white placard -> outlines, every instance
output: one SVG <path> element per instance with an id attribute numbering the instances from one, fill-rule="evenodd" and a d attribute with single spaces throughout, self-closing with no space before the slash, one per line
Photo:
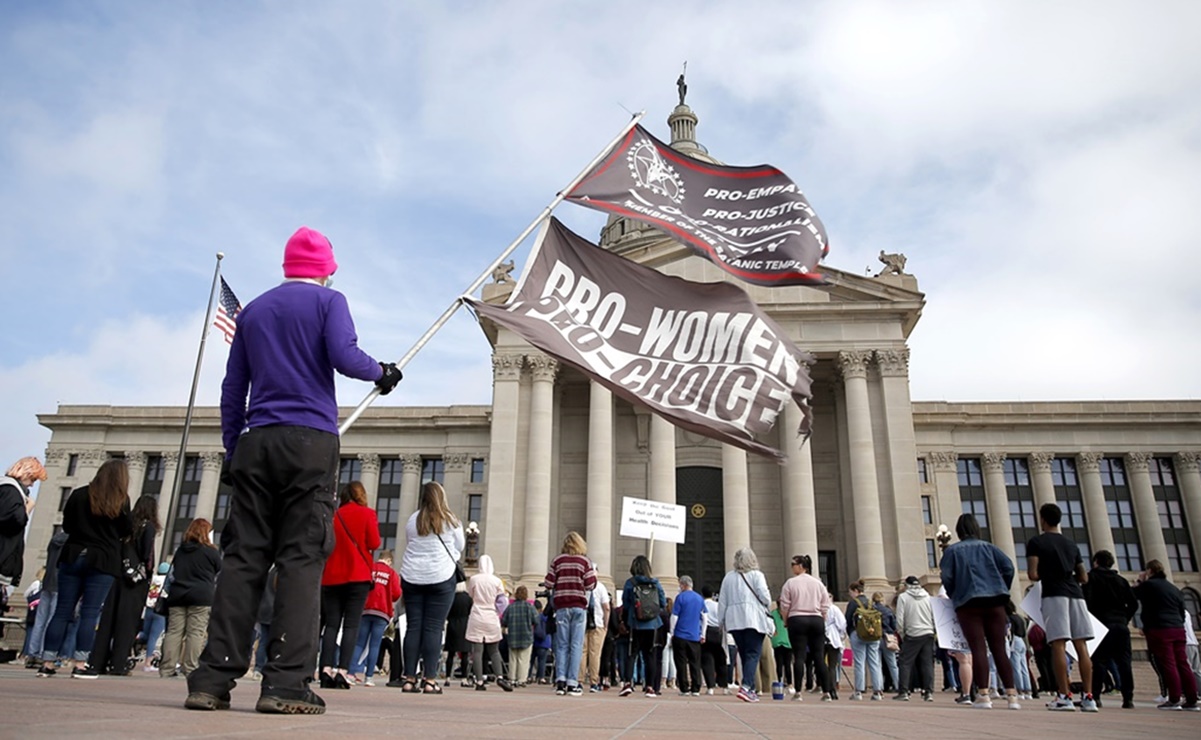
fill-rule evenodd
<path id="1" fill-rule="evenodd" d="M 931 597 L 939 646 L 947 650 L 965 653 L 971 653 L 970 647 L 963 633 L 952 603 L 948 597 Z"/>
<path id="2" fill-rule="evenodd" d="M 645 539 L 654 539 L 680 544 L 685 543 L 686 510 L 684 506 L 627 497 L 623 497 L 621 526 L 619 531 L 620 535 Z"/>
<path id="3" fill-rule="evenodd" d="M 1035 582 L 1022 601 L 1021 607 L 1032 620 L 1045 630 L 1046 625 L 1041 612 L 1041 582 Z M 1109 630 L 1094 616 L 1090 613 L 1090 619 L 1092 623 L 1093 638 L 1088 641 L 1086 646 L 1091 657 Z M 1066 650 L 1073 660 L 1077 660 L 1078 658 L 1073 641 L 1069 640 L 1066 643 Z"/>

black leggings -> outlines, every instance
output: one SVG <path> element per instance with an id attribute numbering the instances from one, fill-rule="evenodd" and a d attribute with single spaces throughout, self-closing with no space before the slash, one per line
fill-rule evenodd
<path id="1" fill-rule="evenodd" d="M 324 631 L 322 636 L 320 667 L 325 668 L 335 667 L 335 651 L 338 655 L 336 667 L 348 671 L 352 659 L 365 602 L 373 582 L 356 582 L 321 587 L 321 614 Z M 337 640 L 340 627 L 342 632 L 342 637 L 340 649 Z"/>
<path id="2" fill-rule="evenodd" d="M 804 676 L 804 668 L 807 655 L 815 656 L 814 666 L 818 685 L 825 694 L 831 692 L 825 663 L 823 659 L 825 647 L 825 621 L 819 616 L 790 616 L 787 621 L 787 628 L 792 649 L 794 677 Z M 797 677 L 797 689 L 800 690 L 800 681 Z"/>
<path id="3" fill-rule="evenodd" d="M 981 606 L 965 605 L 956 610 L 963 634 L 971 648 L 973 681 L 978 691 L 983 691 L 990 686 L 990 673 L 988 655 L 991 650 L 999 678 L 1004 688 L 1014 689 L 1013 668 L 1009 659 L 1005 638 L 1009 622 L 1003 606 Z M 968 693 L 966 686 L 962 693 Z"/>

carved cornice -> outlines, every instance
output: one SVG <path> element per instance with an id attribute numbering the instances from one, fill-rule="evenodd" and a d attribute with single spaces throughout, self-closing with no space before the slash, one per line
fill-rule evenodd
<path id="1" fill-rule="evenodd" d="M 494 375 L 494 380 L 519 380 L 524 362 L 524 356 L 519 354 L 494 354 L 492 358 Z"/>
<path id="2" fill-rule="evenodd" d="M 1007 457 L 1007 453 L 990 452 L 986 452 L 981 455 L 983 468 L 988 471 L 999 472 L 1003 470 L 1003 464 Z"/>
<path id="3" fill-rule="evenodd" d="M 1127 462 L 1127 466 L 1129 470 L 1140 472 L 1145 472 L 1149 470 L 1149 464 L 1153 456 L 1152 453 L 1142 452 L 1131 452 L 1126 454 Z"/>
<path id="4" fill-rule="evenodd" d="M 907 347 L 902 349 L 875 350 L 875 360 L 882 376 L 899 377 L 907 377 L 908 373 L 909 351 Z"/>
<path id="5" fill-rule="evenodd" d="M 45 462 L 46 466 L 59 465 L 66 464 L 69 453 L 65 450 L 57 449 L 52 450 L 48 448 L 45 453 Z"/>
<path id="6" fill-rule="evenodd" d="M 165 466 L 173 466 L 178 464 L 179 460 L 179 455 L 177 451 L 166 451 L 168 452 L 163 452 L 161 456 Z"/>
<path id="7" fill-rule="evenodd" d="M 1038 472 L 1050 472 L 1051 464 L 1055 457 L 1054 453 L 1042 452 L 1032 452 L 1029 457 L 1029 462 L 1031 470 Z"/>
<path id="8" fill-rule="evenodd" d="M 80 462 L 88 466 L 99 466 L 108 459 L 107 453 L 103 450 L 92 449 L 80 453 Z"/>
<path id="9" fill-rule="evenodd" d="M 219 471 L 224 461 L 224 452 L 219 452 L 210 451 L 201 453 L 202 465 L 203 470 L 208 472 Z"/>
<path id="10" fill-rule="evenodd" d="M 546 355 L 538 354 L 532 354 L 525 357 L 526 366 L 530 368 L 535 381 L 552 382 L 554 381 L 558 371 L 560 362 Z"/>
<path id="11" fill-rule="evenodd" d="M 958 454 L 952 451 L 933 451 L 928 454 L 928 458 L 935 470 L 952 471 L 957 471 Z"/>
<path id="12" fill-rule="evenodd" d="M 358 453 L 357 458 L 360 462 L 363 474 L 378 475 L 380 468 L 380 456 L 375 453 Z"/>
<path id="13" fill-rule="evenodd" d="M 125 451 L 125 459 L 128 467 L 132 470 L 144 470 L 147 461 L 145 452 L 140 450 Z"/>
<path id="14" fill-rule="evenodd" d="M 1197 473 L 1201 468 L 1201 452 L 1193 451 L 1179 452 L 1174 454 L 1173 459 L 1174 465 L 1178 473 L 1183 472 Z"/>
<path id="15" fill-rule="evenodd" d="M 1081 471 L 1092 472 L 1094 473 L 1099 471 L 1099 462 L 1103 459 L 1104 455 L 1100 453 L 1088 451 L 1089 452 L 1081 452 L 1077 454 L 1078 465 Z"/>
<path id="16" fill-rule="evenodd" d="M 837 367 L 842 378 L 846 379 L 853 378 L 866 378 L 868 365 L 872 358 L 873 352 L 869 350 L 862 351 L 840 351 L 838 356 Z"/>
<path id="17" fill-rule="evenodd" d="M 423 461 L 420 455 L 406 454 L 399 457 L 402 463 L 404 473 L 421 473 Z"/>
<path id="18" fill-rule="evenodd" d="M 468 463 L 469 457 L 466 453 L 452 453 L 443 455 L 444 468 L 448 471 L 456 471 L 463 470 Z"/>

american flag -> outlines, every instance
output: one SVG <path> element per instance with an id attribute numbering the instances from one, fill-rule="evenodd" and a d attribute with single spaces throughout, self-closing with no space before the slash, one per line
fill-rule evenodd
<path id="1" fill-rule="evenodd" d="M 231 344 L 236 330 L 236 318 L 242 307 L 239 301 L 222 276 L 221 279 L 221 287 L 216 316 L 214 320 L 214 326 L 223 333 L 227 344 Z"/>

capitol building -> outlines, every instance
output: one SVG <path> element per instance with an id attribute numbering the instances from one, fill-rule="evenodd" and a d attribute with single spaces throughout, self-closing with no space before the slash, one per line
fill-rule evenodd
<path id="1" fill-rule="evenodd" d="M 737 548 L 751 545 L 775 593 L 788 575 L 791 555 L 811 554 L 818 574 L 841 601 L 850 582 L 862 577 L 870 591 L 888 589 L 912 574 L 934 591 L 939 584 L 938 527 L 972 511 L 989 539 L 1016 560 L 1020 577 L 1015 596 L 1025 589 L 1025 542 L 1038 532 L 1038 506 L 1056 501 L 1064 511 L 1063 530 L 1086 554 L 1108 549 L 1130 579 L 1151 559 L 1162 560 L 1197 620 L 1201 587 L 1201 401 L 1009 402 L 965 403 L 914 400 L 910 397 L 908 340 L 926 305 L 917 279 L 895 263 L 874 278 L 822 266 L 830 285 L 769 288 L 738 283 L 816 362 L 811 368 L 814 435 L 804 444 L 796 435 L 801 412 L 790 404 L 766 443 L 789 454 L 784 465 L 678 428 L 543 354 L 503 327 L 483 322 L 492 350 L 492 404 L 368 409 L 342 439 L 340 481 L 361 480 L 378 515 L 385 548 L 403 548 L 403 528 L 423 480 L 441 480 L 458 515 L 479 525 L 478 553 L 488 553 L 505 582 L 536 585 L 569 529 L 581 532 L 604 581 L 621 584 L 635 555 L 647 553 L 648 541 L 620 535 L 624 497 L 682 505 L 686 516 L 685 543 L 654 542 L 653 569 L 671 592 L 681 574 L 717 587 Z M 123 456 L 131 467 L 131 497 L 158 493 L 163 517 L 179 466 L 184 466 L 178 505 L 160 547 L 168 554 L 192 517 L 208 517 L 219 531 L 229 517 L 231 492 L 218 481 L 223 454 L 218 409 L 196 408 L 185 457 L 177 456 L 186 415 L 183 407 L 63 405 L 38 419 L 52 433 L 46 454 L 47 471 L 28 536 L 25 572 L 37 571 L 69 491 L 88 482 L 104 459 Z M 656 229 L 612 216 L 600 234 L 601 247 L 665 273 L 704 283 L 733 279 Z M 672 147 L 694 157 L 716 161 L 696 138 L 697 116 L 683 103 L 669 117 Z M 484 300 L 502 302 L 514 286 L 506 279 L 484 286 Z"/>

